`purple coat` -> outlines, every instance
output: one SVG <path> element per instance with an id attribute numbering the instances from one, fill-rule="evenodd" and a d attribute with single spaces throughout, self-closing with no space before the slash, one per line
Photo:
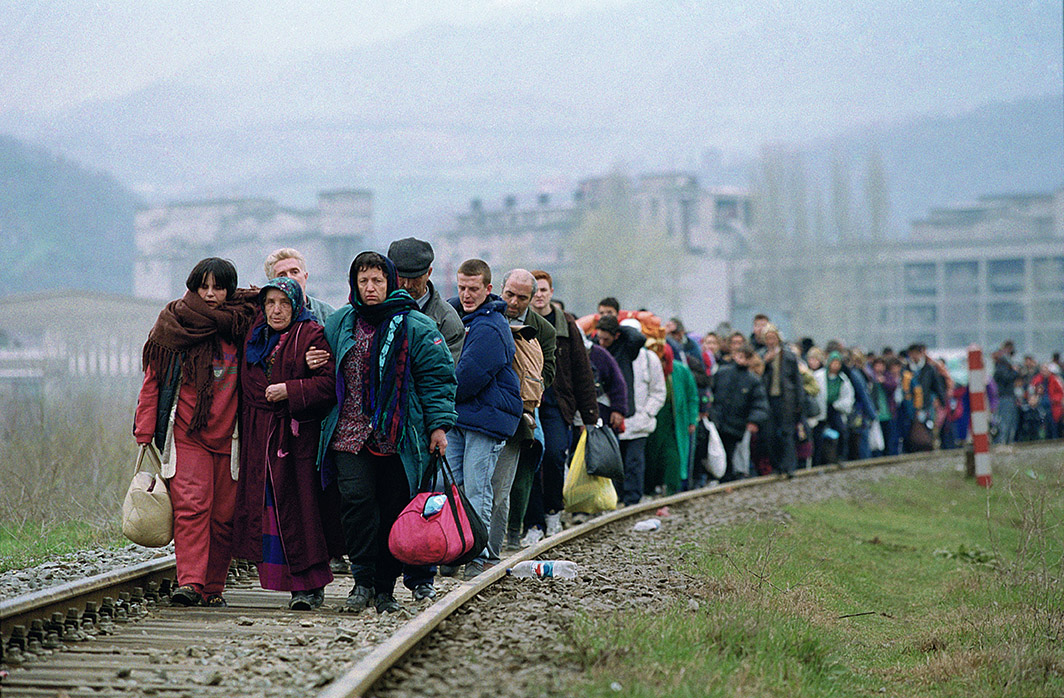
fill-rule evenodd
<path id="1" fill-rule="evenodd" d="M 615 411 L 626 415 L 628 405 L 627 400 L 628 392 L 627 385 L 618 363 L 607 350 L 596 344 L 592 344 L 590 349 L 589 356 L 596 378 L 596 388 L 606 395 L 610 401 L 610 406 L 599 402 L 599 411 L 604 423 L 608 424 L 610 413 Z"/>
<path id="2" fill-rule="evenodd" d="M 322 327 L 312 320 L 294 324 L 280 340 L 270 379 L 261 366 L 244 364 L 241 378 L 240 466 L 233 534 L 233 556 L 255 562 L 262 561 L 263 519 L 267 472 L 271 479 L 281 538 L 292 573 L 297 574 L 316 564 L 327 562 L 330 557 L 321 514 L 323 494 L 316 465 L 316 459 L 321 421 L 335 403 L 335 366 L 333 357 L 313 372 L 306 366 L 305 355 L 309 347 L 328 348 Z M 266 386 L 281 382 L 286 384 L 289 399 L 274 403 L 265 400 Z M 332 529 L 331 534 L 338 532 L 338 523 Z"/>

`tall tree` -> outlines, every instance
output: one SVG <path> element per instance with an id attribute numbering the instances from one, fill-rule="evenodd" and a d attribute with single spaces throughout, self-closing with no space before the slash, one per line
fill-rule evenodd
<path id="1" fill-rule="evenodd" d="M 868 156 L 865 180 L 865 194 L 868 213 L 868 235 L 874 241 L 882 241 L 886 236 L 889 217 L 889 193 L 885 168 L 881 152 L 878 146 L 873 146 Z"/>
<path id="2" fill-rule="evenodd" d="M 836 239 L 841 243 L 853 241 L 854 237 L 854 229 L 851 208 L 850 164 L 848 160 L 842 153 L 836 152 L 832 162 L 831 171 L 831 213 L 833 232 Z"/>

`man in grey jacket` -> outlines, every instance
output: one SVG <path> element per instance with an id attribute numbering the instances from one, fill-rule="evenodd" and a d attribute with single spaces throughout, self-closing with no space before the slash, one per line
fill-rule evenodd
<path id="1" fill-rule="evenodd" d="M 439 329 L 447 344 L 456 365 L 460 356 L 465 334 L 465 327 L 456 310 L 440 296 L 429 279 L 431 275 L 434 252 L 429 243 L 412 237 L 395 240 L 389 246 L 388 257 L 396 264 L 399 286 L 407 291 L 414 298 L 422 312 L 435 320 Z"/>

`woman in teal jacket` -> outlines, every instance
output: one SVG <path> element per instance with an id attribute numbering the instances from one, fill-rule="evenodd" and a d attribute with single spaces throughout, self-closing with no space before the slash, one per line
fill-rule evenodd
<path id="1" fill-rule="evenodd" d="M 344 609 L 358 613 L 373 602 L 379 614 L 400 609 L 391 591 L 403 566 L 389 552 L 387 540 L 391 525 L 417 489 L 433 451 L 446 452 L 446 431 L 455 425 L 455 376 L 452 356 L 434 321 L 418 311 L 416 302 L 398 284 L 395 266 L 388 258 L 374 252 L 363 252 L 354 259 L 350 271 L 351 301 L 326 320 L 325 336 L 336 358 L 337 405 L 323 422 L 317 458 L 325 487 L 335 480 L 340 492 L 340 517 L 355 584 Z"/>

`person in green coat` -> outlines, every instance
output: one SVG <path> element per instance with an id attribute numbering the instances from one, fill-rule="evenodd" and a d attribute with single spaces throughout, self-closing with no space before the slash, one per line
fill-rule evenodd
<path id="1" fill-rule="evenodd" d="M 392 589 L 403 565 L 390 553 L 387 540 L 391 525 L 418 488 L 433 452 L 446 453 L 448 431 L 456 424 L 455 395 L 457 385 L 452 356 L 434 320 L 421 313 L 412 297 L 398 286 L 396 267 L 389 259 L 375 252 L 363 252 L 354 259 L 350 269 L 351 301 L 331 315 L 325 325 L 325 337 L 336 358 L 337 404 L 322 424 L 318 458 L 323 487 L 337 481 L 340 497 L 340 518 L 355 584 L 343 609 L 356 613 L 373 604 L 379 613 L 399 611 Z"/>
<path id="2" fill-rule="evenodd" d="M 683 481 L 688 478 L 692 441 L 698 419 L 699 397 L 693 375 L 682 360 L 674 360 L 672 349 L 663 342 L 652 347 L 661 358 L 666 377 L 667 394 L 665 403 L 657 415 L 657 424 L 647 443 L 647 458 L 646 485 L 649 495 L 657 485 L 663 485 L 666 492 L 671 494 L 681 490 Z"/>

